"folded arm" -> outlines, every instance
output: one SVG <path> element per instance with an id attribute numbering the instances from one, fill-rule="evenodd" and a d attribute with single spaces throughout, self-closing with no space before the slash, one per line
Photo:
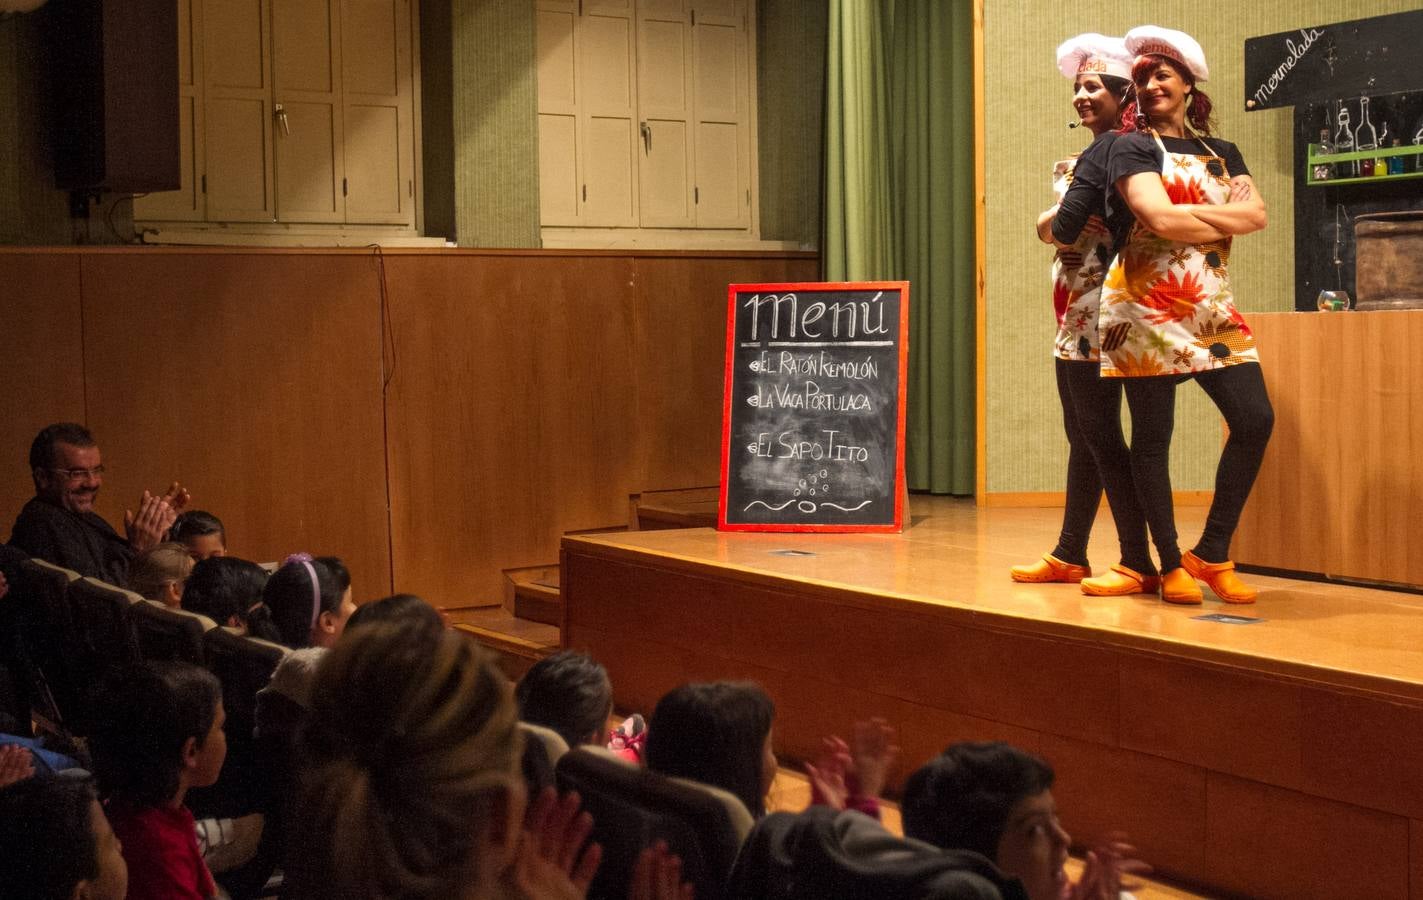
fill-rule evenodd
<path id="1" fill-rule="evenodd" d="M 1264 201 L 1249 174 L 1232 177 L 1229 199 L 1227 203 L 1210 205 L 1206 204 L 1192 206 L 1191 210 L 1197 219 L 1229 235 L 1242 235 L 1263 229 L 1269 223 Z"/>
<path id="2" fill-rule="evenodd" d="M 1195 206 L 1174 204 L 1166 193 L 1159 174 L 1152 172 L 1139 172 L 1118 178 L 1116 187 L 1137 220 L 1154 234 L 1170 240 L 1197 244 L 1220 240 L 1227 234 L 1194 214 Z"/>

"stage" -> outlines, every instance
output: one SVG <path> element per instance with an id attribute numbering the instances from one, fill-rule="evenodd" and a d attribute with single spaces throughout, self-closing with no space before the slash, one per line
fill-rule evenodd
<path id="1" fill-rule="evenodd" d="M 1209 593 L 1203 607 L 1173 607 L 1147 597 L 1089 598 L 1074 585 L 1019 585 L 1008 580 L 1007 568 L 1052 549 L 1061 509 L 977 508 L 969 501 L 914 496 L 910 524 L 901 535 L 720 534 L 708 528 L 573 536 L 563 539 L 564 643 L 593 653 L 611 672 L 618 707 L 649 712 L 662 692 L 684 681 L 743 677 L 760 682 L 777 702 L 775 743 L 784 758 L 809 757 L 823 734 L 844 733 L 855 718 L 883 715 L 899 728 L 904 755 L 897 780 L 950 742 L 966 739 L 1007 739 L 1045 756 L 1059 772 L 1055 794 L 1066 826 L 1079 840 L 1124 829 L 1158 871 L 1222 894 L 1274 897 L 1423 897 L 1423 596 L 1251 575 L 1262 594 L 1254 606 L 1226 606 Z M 1104 508 L 1089 552 L 1097 572 L 1116 560 L 1114 530 Z M 1184 546 L 1199 532 L 1203 507 L 1177 509 Z M 1256 617 L 1258 623 L 1232 624 L 1196 619 L 1211 613 Z"/>

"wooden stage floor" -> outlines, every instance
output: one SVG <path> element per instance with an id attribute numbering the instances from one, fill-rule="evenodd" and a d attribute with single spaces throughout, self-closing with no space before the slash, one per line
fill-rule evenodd
<path id="1" fill-rule="evenodd" d="M 1006 570 L 1052 549 L 1060 521 L 1060 509 L 977 508 L 969 501 L 914 496 L 911 523 L 902 535 L 723 534 L 702 528 L 580 536 L 563 541 L 564 643 L 589 650 L 610 668 L 619 707 L 649 711 L 660 693 L 686 680 L 747 677 L 763 684 L 777 702 L 776 747 L 791 759 L 811 754 L 822 734 L 844 731 L 855 718 L 882 714 L 898 724 L 905 756 L 898 778 L 956 739 L 1006 739 L 1045 755 L 1059 772 L 1056 792 L 1068 829 L 1084 842 L 1113 829 L 1125 829 L 1159 871 L 1217 894 L 1268 897 L 1358 897 L 1393 897 L 1423 900 L 1423 596 L 1250 575 L 1262 592 L 1255 606 L 1227 606 L 1209 595 L 1203 607 L 1173 607 L 1148 597 L 1089 598 L 1074 585 L 1017 585 Z M 1099 572 L 1116 559 L 1114 529 L 1104 509 L 1089 553 Z M 1198 533 L 1205 509 L 1181 506 L 1177 525 L 1187 547 Z M 1254 624 L 1224 624 L 1194 618 L 1211 612 L 1259 617 Z"/>

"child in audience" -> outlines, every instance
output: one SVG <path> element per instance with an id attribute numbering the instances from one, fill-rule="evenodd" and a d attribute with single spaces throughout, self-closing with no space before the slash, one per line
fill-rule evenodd
<path id="1" fill-rule="evenodd" d="M 558 733 L 571 748 L 584 744 L 600 746 L 607 744 L 607 721 L 612 711 L 612 686 L 605 668 L 585 654 L 564 650 L 545 658 L 534 664 L 517 684 L 516 697 L 521 721 L 547 727 Z"/>
<path id="2" fill-rule="evenodd" d="M 343 562 L 337 557 L 311 557 L 308 553 L 290 555 L 267 582 L 262 597 L 278 635 L 279 642 L 293 649 L 312 647 L 329 648 L 335 644 L 356 607 L 352 599 L 350 576 Z"/>
<path id="3" fill-rule="evenodd" d="M 387 597 L 361 605 L 352 613 L 345 626 L 346 631 L 358 626 L 382 621 L 401 620 L 409 618 L 420 620 L 433 629 L 442 629 L 447 625 L 440 611 L 418 596 L 410 593 L 398 593 Z"/>
<path id="4" fill-rule="evenodd" d="M 447 629 L 434 629 L 418 617 L 364 624 L 351 630 L 323 659 L 311 695 L 312 709 L 299 746 L 304 769 L 287 875 L 292 894 L 311 899 L 387 896 L 412 900 L 517 896 L 545 898 L 584 897 L 601 855 L 595 844 L 582 850 L 592 824 L 574 794 L 556 801 L 551 790 L 538 797 L 521 835 L 526 799 L 517 766 L 521 746 L 514 703 L 503 677 L 472 641 Z"/>
<path id="5" fill-rule="evenodd" d="M 965 742 L 955 744 L 915 772 L 906 784 L 902 808 L 905 835 L 946 849 L 975 851 L 993 861 L 1004 874 L 1019 878 L 1030 900 L 1119 900 L 1123 875 L 1148 873 L 1151 867 L 1130 857 L 1135 848 L 1117 841 L 1088 852 L 1081 880 L 1072 885 L 1063 868 L 1071 840 L 1058 821 L 1051 789 L 1055 777 L 1052 768 L 1040 758 L 1002 742 Z"/>
<path id="6" fill-rule="evenodd" d="M 195 564 L 183 591 L 181 605 L 184 610 L 206 616 L 221 625 L 238 629 L 244 633 L 270 641 L 277 635 L 262 604 L 263 589 L 268 579 L 268 573 L 255 563 L 233 557 L 210 557 Z"/>
<path id="7" fill-rule="evenodd" d="M 0 790 L 0 884 L 0 896 L 38 900 L 123 900 L 128 894 L 129 876 L 120 844 L 96 798 L 92 784 L 87 778 L 64 777 L 30 778 Z M 157 896 L 134 892 L 135 897 Z"/>
<path id="8" fill-rule="evenodd" d="M 777 772 L 777 760 L 772 747 L 773 703 L 760 687 L 751 683 L 721 682 L 683 685 L 660 698 L 649 725 L 646 752 L 647 767 L 662 774 L 694 780 L 724 789 L 738 797 L 756 819 L 765 815 L 765 799 Z"/>
<path id="9" fill-rule="evenodd" d="M 194 510 L 184 512 L 177 516 L 169 531 L 169 540 L 183 544 L 194 560 L 199 561 L 215 556 L 221 557 L 226 555 L 225 529 L 221 521 L 214 515 L 205 511 Z"/>
<path id="10" fill-rule="evenodd" d="M 170 608 L 180 608 L 184 588 L 194 566 L 194 558 L 183 544 L 173 541 L 159 544 L 138 557 L 130 569 L 128 583 L 129 589 L 149 600 L 161 603 Z"/>
<path id="11" fill-rule="evenodd" d="M 213 675 L 195 666 L 179 663 L 146 663 L 120 672 L 107 687 L 91 742 L 100 788 L 107 796 L 107 814 L 121 842 L 129 871 L 129 896 L 149 900 L 202 900 L 216 896 L 215 884 L 198 848 L 194 818 L 183 803 L 188 790 L 216 783 L 226 756 L 225 719 L 220 685 Z"/>

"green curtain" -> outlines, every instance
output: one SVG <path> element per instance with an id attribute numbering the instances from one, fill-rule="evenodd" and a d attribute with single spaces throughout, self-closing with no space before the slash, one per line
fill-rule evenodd
<path id="1" fill-rule="evenodd" d="M 970 495 L 974 488 L 975 269 L 973 187 L 972 4 L 966 0 L 831 0 L 827 74 L 825 225 L 823 268 L 826 280 L 905 279 L 911 282 L 911 331 L 906 458 L 910 489 Z"/>

